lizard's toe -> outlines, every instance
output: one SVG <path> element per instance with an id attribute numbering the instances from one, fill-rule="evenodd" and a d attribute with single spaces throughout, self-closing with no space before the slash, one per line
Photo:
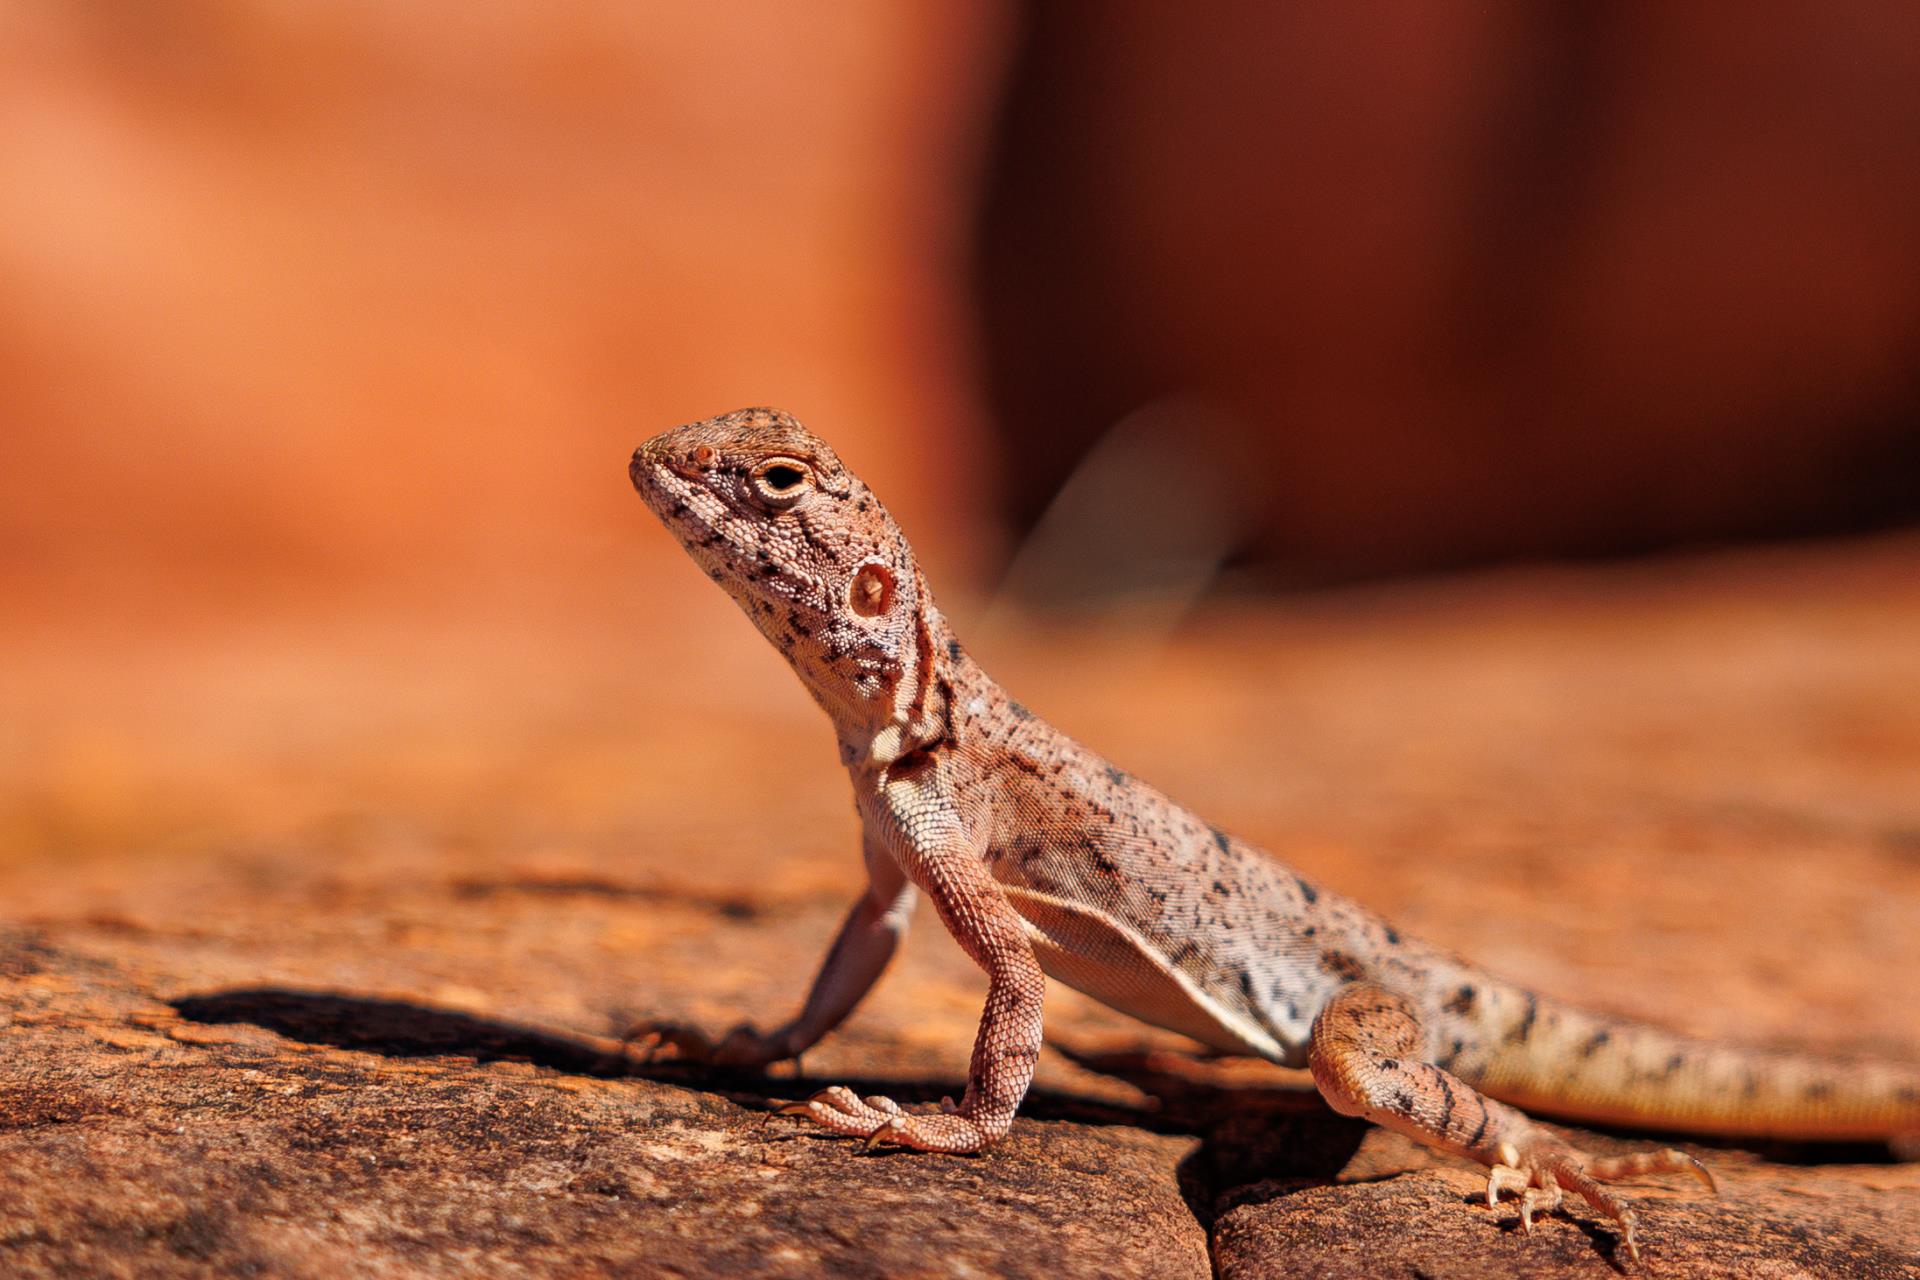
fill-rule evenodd
<path id="1" fill-rule="evenodd" d="M 887 1142 L 924 1151 L 962 1154 L 980 1152 L 994 1140 L 973 1120 L 958 1112 L 931 1114 L 899 1114 L 868 1136 L 868 1148 Z"/>
<path id="2" fill-rule="evenodd" d="M 806 1099 L 782 1104 L 774 1109 L 774 1114 L 785 1115 L 813 1115 L 817 1109 L 824 1108 L 832 1109 L 836 1094 L 848 1092 L 839 1086 L 835 1086 L 818 1091 Z"/>
<path id="3" fill-rule="evenodd" d="M 639 1055 L 644 1063 L 651 1064 L 667 1051 L 681 1061 L 728 1068 L 760 1068 L 790 1056 L 782 1036 L 765 1034 L 748 1022 L 737 1025 L 718 1041 L 697 1026 L 672 1020 L 650 1019 L 633 1024 L 621 1037 L 623 1046 Z"/>
<path id="4" fill-rule="evenodd" d="M 1490 1208 L 1496 1208 L 1501 1195 L 1508 1190 L 1524 1192 L 1532 1183 L 1532 1175 L 1514 1164 L 1502 1163 L 1492 1167 L 1489 1171 L 1486 1193 L 1486 1202 Z"/>
<path id="5" fill-rule="evenodd" d="M 1519 1218 L 1523 1231 L 1532 1234 L 1534 1216 L 1539 1213 L 1549 1213 L 1560 1207 L 1564 1194 L 1556 1183 L 1548 1187 L 1531 1186 L 1522 1190 L 1519 1202 Z"/>
<path id="6" fill-rule="evenodd" d="M 706 1061 L 714 1048 L 712 1039 L 698 1028 L 688 1024 L 667 1020 L 649 1020 L 638 1021 L 620 1036 L 622 1046 L 639 1055 L 643 1063 L 653 1063 L 663 1050 L 671 1050 L 676 1057 L 691 1061 Z"/>
<path id="7" fill-rule="evenodd" d="M 806 1101 L 787 1104 L 775 1109 L 776 1114 L 803 1115 L 830 1132 L 863 1139 L 866 1149 L 888 1144 L 935 1152 L 972 1153 L 988 1147 L 996 1136 L 959 1109 L 930 1114 L 910 1113 L 889 1098 L 877 1096 L 862 1099 L 843 1086 L 834 1086 L 818 1092 Z"/>
<path id="8" fill-rule="evenodd" d="M 897 1104 L 883 1097 L 860 1098 L 845 1086 L 833 1086 L 818 1092 L 806 1101 L 788 1104 L 777 1109 L 778 1114 L 805 1115 L 823 1128 L 841 1135 L 867 1138 L 905 1114 Z"/>
<path id="9" fill-rule="evenodd" d="M 1692 1155 L 1675 1149 L 1663 1149 L 1631 1153 L 1623 1156 L 1594 1158 L 1586 1162 L 1586 1172 L 1595 1178 L 1604 1181 L 1616 1181 L 1653 1173 L 1685 1172 L 1699 1179 L 1708 1190 L 1717 1195 L 1717 1182 L 1708 1167 Z"/>

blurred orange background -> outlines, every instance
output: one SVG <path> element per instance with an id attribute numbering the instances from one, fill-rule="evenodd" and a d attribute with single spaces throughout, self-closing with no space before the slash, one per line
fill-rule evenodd
<path id="1" fill-rule="evenodd" d="M 1900 525 L 1920 508 L 1920 10 L 1900 4 L 1766 5 L 1727 15 L 1651 4 L 1581 11 L 1517 5 L 1211 6 L 1189 13 L 1149 3 L 283 5 L 237 2 L 189 6 L 10 5 L 0 16 L 0 455 L 7 847 L 42 851 L 115 843 L 200 794 L 282 766 L 414 751 L 454 798 L 485 774 L 455 763 L 547 716 L 575 727 L 628 711 L 657 749 L 727 704 L 812 715 L 785 675 L 647 517 L 625 484 L 627 451 L 664 426 L 754 403 L 780 404 L 831 438 L 899 513 L 964 624 L 996 590 L 1023 606 L 1123 596 L 1143 582 L 1184 599 L 1502 562 L 1607 555 Z"/>
<path id="2" fill-rule="evenodd" d="M 13 6 L 5 16 L 0 114 L 0 363 L 8 396 L 0 564 L 15 610 L 146 606 L 364 592 L 599 591 L 599 576 L 672 551 L 642 528 L 619 467 L 627 448 L 660 427 L 749 403 L 779 402 L 835 437 L 958 572 L 987 582 L 1087 454 L 1128 414 L 1174 402 L 1184 451 L 1226 460 L 1204 472 L 1234 512 L 1229 558 L 1309 580 L 1527 555 L 1644 550 L 1691 540 L 1849 529 L 1913 516 L 1920 501 L 1920 14 L 1906 5 L 1772 6 L 1739 22 L 1650 4 L 1579 16 L 1521 6 L 1216 6 L 1182 16 L 1157 5 L 227 5 L 138 7 Z"/>
<path id="3" fill-rule="evenodd" d="M 230 4 L 155 7 L 11 6 L 1 20 L 0 356 L 8 402 L 0 554 L 13 607 L 175 608 L 187 597 L 255 609 L 267 597 L 421 591 L 473 594 L 619 589 L 599 576 L 678 553 L 653 534 L 625 482 L 626 453 L 657 429 L 747 403 L 777 401 L 834 430 L 890 490 L 919 495 L 938 477 L 937 513 L 976 501 L 948 478 L 971 472 L 978 408 L 959 374 L 961 244 L 998 20 L 992 7 L 888 4 L 450 6 Z"/>

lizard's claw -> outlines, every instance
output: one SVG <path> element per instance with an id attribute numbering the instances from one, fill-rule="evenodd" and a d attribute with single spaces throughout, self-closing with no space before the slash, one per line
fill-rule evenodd
<path id="1" fill-rule="evenodd" d="M 1620 1227 L 1622 1243 L 1629 1257 L 1638 1263 L 1637 1217 L 1630 1207 L 1601 1184 L 1606 1181 L 1659 1172 L 1688 1172 L 1699 1178 L 1710 1190 L 1717 1190 L 1712 1175 L 1700 1161 L 1686 1153 L 1670 1149 L 1635 1153 L 1617 1157 L 1587 1158 L 1574 1149 L 1555 1141 L 1528 1142 L 1524 1150 L 1508 1142 L 1499 1149 L 1500 1163 L 1492 1167 L 1488 1176 L 1487 1201 L 1491 1208 L 1505 1191 L 1517 1191 L 1520 1226 L 1531 1233 L 1534 1215 L 1555 1210 L 1561 1205 L 1565 1190 L 1574 1191 L 1598 1211 L 1613 1219 Z"/>

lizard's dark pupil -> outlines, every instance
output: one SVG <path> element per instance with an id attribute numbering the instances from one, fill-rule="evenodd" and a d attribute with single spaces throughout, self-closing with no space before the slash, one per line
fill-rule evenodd
<path id="1" fill-rule="evenodd" d="M 777 491 L 784 491 L 792 488 L 801 482 L 802 474 L 795 468 L 783 466 L 770 467 L 764 474 L 763 478 L 769 487 Z"/>

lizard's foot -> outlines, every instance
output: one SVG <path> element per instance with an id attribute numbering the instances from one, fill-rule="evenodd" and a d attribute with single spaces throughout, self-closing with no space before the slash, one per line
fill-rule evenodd
<path id="1" fill-rule="evenodd" d="M 1485 1096 L 1437 1064 L 1420 1059 L 1423 1031 L 1411 1000 L 1373 982 L 1358 981 L 1338 990 L 1315 1019 L 1308 1063 L 1323 1097 L 1340 1114 L 1361 1116 L 1434 1147 L 1488 1164 L 1487 1201 L 1495 1207 L 1503 1191 L 1517 1192 L 1520 1225 L 1530 1232 L 1535 1215 L 1557 1209 L 1569 1190 L 1618 1223 L 1627 1255 L 1638 1260 L 1637 1221 L 1633 1211 L 1601 1183 L 1653 1172 L 1690 1172 L 1714 1190 L 1712 1175 L 1693 1157 L 1669 1148 L 1618 1157 L 1591 1157 L 1538 1128 L 1520 1111 Z"/>
<path id="2" fill-rule="evenodd" d="M 622 1044 L 638 1051 L 644 1063 L 652 1063 L 667 1051 L 680 1060 L 716 1066 L 755 1068 L 797 1056 L 787 1049 L 784 1035 L 763 1033 L 749 1023 L 736 1026 L 717 1042 L 699 1027 L 669 1020 L 644 1020 L 629 1028 L 621 1037 Z"/>
<path id="3" fill-rule="evenodd" d="M 843 1086 L 833 1086 L 814 1095 L 808 1100 L 779 1108 L 781 1114 L 805 1115 L 830 1132 L 864 1138 L 867 1148 L 888 1142 L 914 1149 L 957 1154 L 979 1152 L 997 1137 L 953 1106 L 950 1100 L 943 1100 L 941 1113 L 909 1113 L 888 1098 L 875 1096 L 862 1099 Z"/>
<path id="4" fill-rule="evenodd" d="M 1533 1138 L 1518 1146 L 1510 1142 L 1501 1144 L 1498 1153 L 1500 1162 L 1490 1169 L 1486 1193 L 1489 1206 L 1496 1207 L 1503 1191 L 1517 1191 L 1521 1227 L 1531 1233 L 1534 1215 L 1559 1208 L 1565 1190 L 1573 1190 L 1597 1210 L 1619 1224 L 1625 1251 L 1638 1262 L 1637 1217 L 1629 1206 L 1601 1183 L 1656 1172 L 1689 1172 L 1701 1179 L 1710 1191 L 1718 1191 L 1711 1173 L 1694 1157 L 1672 1149 L 1636 1153 L 1619 1157 L 1587 1157 L 1575 1149 L 1553 1140 Z"/>

